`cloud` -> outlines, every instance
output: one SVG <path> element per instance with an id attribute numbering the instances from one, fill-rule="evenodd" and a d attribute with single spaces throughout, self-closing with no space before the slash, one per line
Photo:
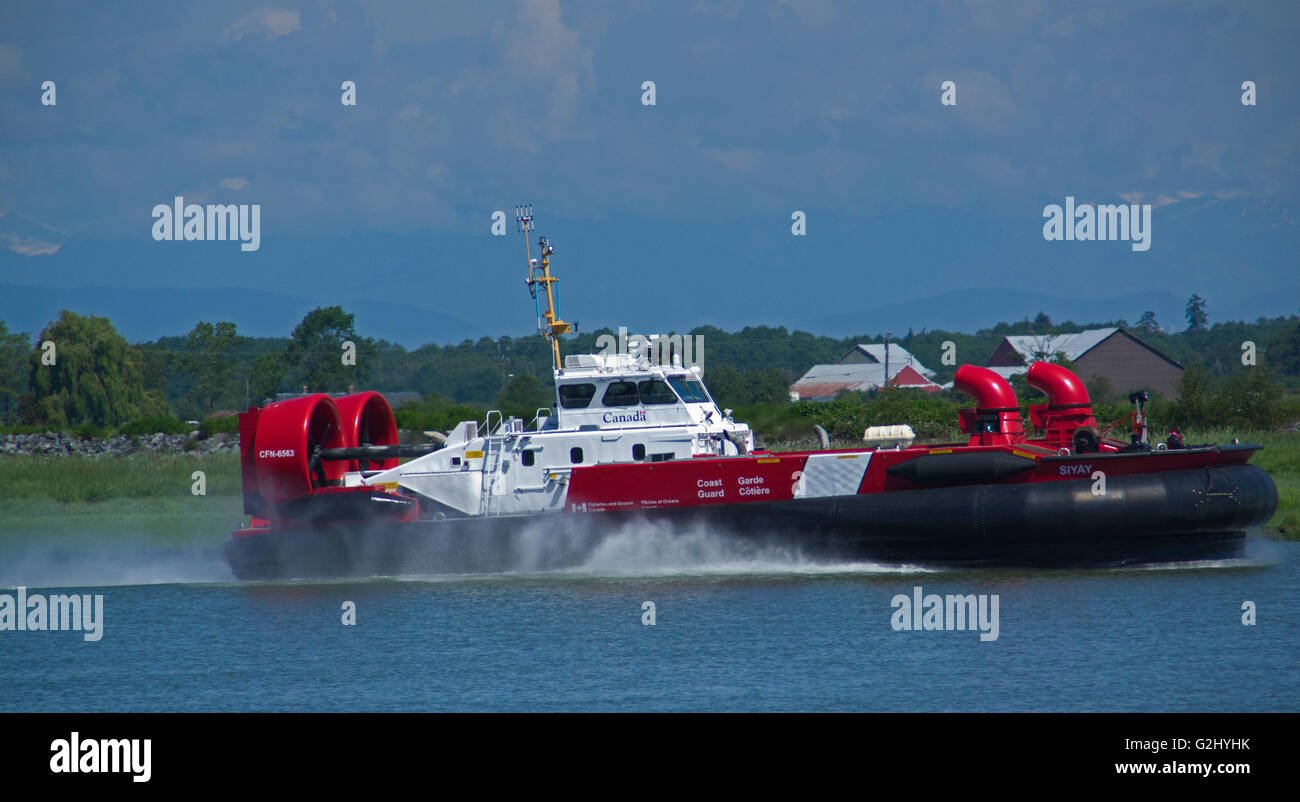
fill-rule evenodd
<path id="1" fill-rule="evenodd" d="M 22 237 L 12 234 L 6 234 L 2 237 L 6 242 L 5 247 L 12 252 L 29 257 L 43 255 L 51 255 L 55 253 L 61 248 L 61 244 L 49 243 L 30 237 Z"/>
<path id="2" fill-rule="evenodd" d="M 1128 203 L 1133 204 L 1150 204 L 1154 209 L 1201 197 L 1204 193 L 1191 190 L 1179 190 L 1172 195 L 1160 193 L 1147 193 L 1140 191 L 1133 191 L 1121 194 L 1120 197 Z"/>
<path id="3" fill-rule="evenodd" d="M 6 44 L 0 44 L 0 83 L 10 83 L 19 78 L 22 72 L 22 50 L 15 46 Z"/>
<path id="4" fill-rule="evenodd" d="M 248 12 L 240 17 L 222 33 L 222 42 L 237 42 L 246 36 L 259 34 L 270 40 L 280 38 L 301 30 L 301 16 L 299 11 L 265 7 Z"/>
<path id="5" fill-rule="evenodd" d="M 531 93 L 544 97 L 544 126 L 529 126 L 527 130 L 518 132 L 518 139 L 529 140 L 537 128 L 548 141 L 591 138 L 591 133 L 576 121 L 580 99 L 596 92 L 596 79 L 593 49 L 583 43 L 579 28 L 565 25 L 558 0 L 520 0 L 516 19 L 496 36 L 503 52 L 504 74 L 508 76 L 527 75 L 534 86 Z"/>
<path id="6" fill-rule="evenodd" d="M 222 179 L 219 183 L 220 187 L 234 191 L 240 191 L 246 188 L 249 183 L 248 179 L 243 177 L 228 177 Z"/>
<path id="7" fill-rule="evenodd" d="M 707 159 L 721 164 L 731 170 L 742 172 L 752 172 L 759 166 L 760 154 L 756 149 L 746 148 L 723 149 L 714 147 L 704 148 L 702 152 Z"/>
<path id="8" fill-rule="evenodd" d="M 932 71 L 923 83 L 924 91 L 933 92 L 936 96 L 943 81 L 953 80 L 957 88 L 957 103 L 954 109 L 955 115 L 966 124 L 982 132 L 990 134 L 1005 134 L 1020 131 L 1018 124 L 1021 114 L 1012 92 L 1002 81 L 987 72 L 972 70 L 953 70 L 943 73 Z"/>
<path id="9" fill-rule="evenodd" d="M 965 4 L 970 14 L 970 19 L 975 28 L 985 33 L 1004 34 L 1021 32 L 1030 27 L 1040 14 L 1043 4 L 1042 0 L 966 0 Z"/>
<path id="10" fill-rule="evenodd" d="M 3 230 L 0 230 L 0 247 L 27 257 L 49 255 L 58 252 L 67 236 L 68 232 L 25 216 L 21 213 L 10 215 L 10 210 L 0 211 L 0 219 L 4 219 Z"/>
<path id="11" fill-rule="evenodd" d="M 833 0 L 778 0 L 771 13 L 772 19 L 779 19 L 782 14 L 787 13 L 797 18 L 810 28 L 815 29 L 823 29 L 838 22 L 840 18 L 839 12 Z"/>

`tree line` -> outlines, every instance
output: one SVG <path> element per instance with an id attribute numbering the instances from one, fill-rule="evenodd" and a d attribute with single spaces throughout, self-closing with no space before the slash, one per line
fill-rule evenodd
<path id="1" fill-rule="evenodd" d="M 263 402 L 285 392 L 346 392 L 350 388 L 419 394 L 423 401 L 410 407 L 407 416 L 415 426 L 489 406 L 530 418 L 535 408 L 551 406 L 550 350 L 539 336 L 484 338 L 446 345 L 431 344 L 411 349 L 357 332 L 353 315 L 337 305 L 312 310 L 284 338 L 243 337 L 233 323 L 201 321 L 189 333 L 131 345 L 105 319 L 65 311 L 34 338 L 26 333 L 11 333 L 0 320 L 0 424 L 64 429 L 81 425 L 116 427 L 141 418 L 160 417 L 196 420 Z M 942 364 L 946 342 L 955 344 L 958 363 L 984 364 L 1007 334 L 1050 334 L 1109 326 L 1124 327 L 1184 365 L 1202 395 L 1215 393 L 1241 374 L 1242 342 L 1255 343 L 1262 376 L 1273 395 L 1300 386 L 1300 316 L 1208 324 L 1203 301 L 1193 296 L 1188 305 L 1188 329 L 1166 332 L 1149 312 L 1134 327 L 1121 320 L 1082 325 L 1067 321 L 1055 324 L 1046 314 L 969 333 L 924 330 L 891 337 L 937 373 L 936 381 L 950 380 L 956 367 Z M 723 406 L 788 405 L 788 387 L 813 365 L 838 361 L 858 343 L 881 342 L 884 333 L 838 338 L 768 326 L 747 327 L 733 333 L 702 325 L 687 333 L 703 336 L 706 382 Z M 616 332 L 601 329 L 565 339 L 565 353 L 597 352 L 597 337 Z"/>

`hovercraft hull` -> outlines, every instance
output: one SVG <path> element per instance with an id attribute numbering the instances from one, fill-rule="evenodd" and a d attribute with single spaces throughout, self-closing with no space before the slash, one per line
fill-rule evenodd
<path id="1" fill-rule="evenodd" d="M 1277 507 L 1277 490 L 1268 473 L 1248 463 L 1115 476 L 1101 495 L 1089 479 L 968 485 L 746 503 L 646 509 L 488 516 L 409 521 L 387 520 L 273 530 L 245 529 L 225 545 L 225 557 L 238 579 L 269 579 L 549 571 L 583 567 L 609 537 L 632 533 L 641 522 L 675 532 L 704 531 L 728 538 L 740 552 L 779 548 L 797 559 L 863 561 L 941 566 L 995 565 L 999 566 L 1092 567 L 1239 557 L 1243 553 L 1246 529 L 1267 522 Z"/>

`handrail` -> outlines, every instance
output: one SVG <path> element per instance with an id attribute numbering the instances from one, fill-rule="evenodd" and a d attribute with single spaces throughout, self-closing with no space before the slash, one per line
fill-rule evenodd
<path id="1" fill-rule="evenodd" d="M 542 413 L 545 412 L 548 418 L 552 416 L 552 412 L 551 408 L 538 408 L 535 412 L 535 416 L 529 426 L 534 430 L 539 430 L 539 422 L 542 416 Z"/>

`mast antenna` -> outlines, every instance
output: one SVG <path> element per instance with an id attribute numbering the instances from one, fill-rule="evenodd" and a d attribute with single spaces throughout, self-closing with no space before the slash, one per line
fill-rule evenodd
<path id="1" fill-rule="evenodd" d="M 537 313 L 538 332 L 548 340 L 553 354 L 554 369 L 558 371 L 562 369 L 559 345 L 559 335 L 575 330 L 575 327 L 559 318 L 556 299 L 558 278 L 550 274 L 549 258 L 555 251 L 546 237 L 538 236 L 539 260 L 531 257 L 529 235 L 534 229 L 534 218 L 532 205 L 516 206 L 516 219 L 519 232 L 523 234 L 528 268 L 528 277 L 526 281 L 530 294 L 534 300 Z M 545 311 L 541 309 L 542 300 L 538 292 L 540 284 L 545 300 Z"/>

